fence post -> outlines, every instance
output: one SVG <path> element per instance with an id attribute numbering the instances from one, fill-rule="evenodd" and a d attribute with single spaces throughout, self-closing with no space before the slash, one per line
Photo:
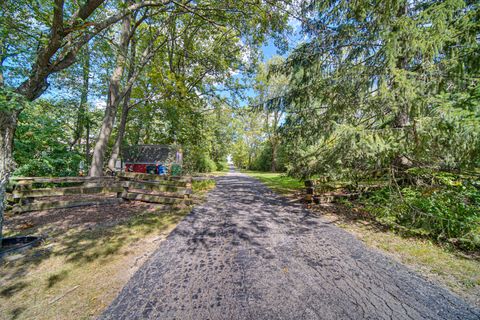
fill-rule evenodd
<path id="1" fill-rule="evenodd" d="M 314 182 L 311 180 L 305 180 L 304 184 L 305 184 L 306 189 L 306 193 L 305 200 L 307 202 L 312 202 L 314 193 Z"/>

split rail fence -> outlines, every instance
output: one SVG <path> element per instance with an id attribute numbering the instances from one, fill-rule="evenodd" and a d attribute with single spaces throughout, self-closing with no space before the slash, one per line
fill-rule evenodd
<path id="1" fill-rule="evenodd" d="M 190 198 L 192 191 L 191 184 L 192 178 L 188 176 L 179 177 L 163 176 L 148 174 L 125 172 L 114 177 L 110 176 L 94 177 L 13 177 L 7 192 L 7 209 L 14 213 L 52 209 L 66 208 L 82 206 L 109 204 L 114 204 L 132 200 L 160 204 L 166 209 L 176 206 L 190 205 L 192 202 Z"/>

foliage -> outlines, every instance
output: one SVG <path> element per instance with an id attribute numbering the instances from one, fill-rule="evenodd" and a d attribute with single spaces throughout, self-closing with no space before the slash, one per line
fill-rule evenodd
<path id="1" fill-rule="evenodd" d="M 362 200 L 367 210 L 375 216 L 382 223 L 399 228 L 405 228 L 411 233 L 432 237 L 438 241 L 448 241 L 467 249 L 480 249 L 480 193 L 478 177 L 464 177 L 446 172 L 438 172 L 423 169 L 419 170 L 410 170 L 409 179 L 415 181 L 415 185 L 411 184 L 396 188 L 384 188 L 374 192 Z"/>
<path id="2" fill-rule="evenodd" d="M 189 158 L 193 160 L 193 164 L 187 165 L 187 167 L 191 167 L 194 171 L 202 173 L 206 173 L 214 171 L 218 170 L 217 169 L 216 163 L 210 158 L 208 154 L 204 153 L 196 153 L 189 156 Z"/>
<path id="3" fill-rule="evenodd" d="M 233 157 L 239 167 L 247 168 L 255 170 L 268 171 L 284 171 L 285 167 L 284 150 L 280 133 L 281 126 L 285 112 L 285 106 L 282 99 L 276 99 L 284 94 L 288 86 L 289 78 L 283 74 L 271 74 L 270 71 L 283 63 L 284 59 L 279 56 L 275 56 L 266 62 L 258 66 L 254 87 L 256 96 L 250 100 L 251 107 L 236 113 L 240 122 L 236 129 L 237 139 L 237 145 L 233 152 Z M 273 99 L 276 103 L 270 103 Z"/>
<path id="4" fill-rule="evenodd" d="M 76 151 L 69 149 L 68 140 L 73 134 L 72 129 L 68 126 L 76 111 L 68 101 L 62 102 L 55 105 L 47 101 L 41 100 L 36 102 L 29 108 L 21 114 L 16 132 L 15 148 L 14 157 L 17 164 L 17 168 L 14 174 L 21 176 L 68 176 L 77 175 L 79 170 L 79 163 L 82 159 L 82 155 Z"/>
<path id="5" fill-rule="evenodd" d="M 217 171 L 227 171 L 229 168 L 229 166 L 227 162 L 225 161 L 218 161 L 220 162 L 216 162 L 216 165 Z"/>
<path id="6" fill-rule="evenodd" d="M 281 98 L 286 104 L 286 117 L 282 128 L 283 138 L 289 149 L 289 173 L 305 177 L 316 174 L 338 176 L 348 176 L 357 172 L 402 165 L 433 166 L 443 169 L 463 169 L 477 167 L 480 151 L 477 137 L 480 128 L 479 71 L 478 56 L 479 44 L 474 35 L 478 33 L 478 5 L 456 1 L 429 2 L 425 1 L 411 2 L 406 1 L 374 3 L 366 1 L 312 2 L 302 6 L 305 15 L 310 17 L 303 25 L 307 42 L 296 48 L 283 65 L 273 70 L 273 74 L 287 74 L 290 78 L 289 88 Z M 278 99 L 272 99 L 271 104 L 275 104 Z"/>
<path id="7" fill-rule="evenodd" d="M 250 167 L 251 170 L 262 171 L 271 171 L 272 167 L 272 162 L 273 156 L 271 142 L 267 141 L 262 144 L 260 148 L 260 152 L 254 159 Z M 285 156 L 286 150 L 283 144 L 278 145 L 275 157 L 276 163 L 276 171 L 282 172 L 286 172 L 286 160 Z"/>
<path id="8" fill-rule="evenodd" d="M 23 109 L 28 106 L 28 102 L 24 98 L 24 97 L 7 88 L 0 86 L 0 112 L 10 112 L 19 111 Z"/>

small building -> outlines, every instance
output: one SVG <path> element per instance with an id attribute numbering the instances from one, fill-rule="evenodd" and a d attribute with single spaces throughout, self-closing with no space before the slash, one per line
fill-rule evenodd
<path id="1" fill-rule="evenodd" d="M 183 161 L 183 154 L 181 149 L 179 146 L 171 145 L 136 145 L 123 148 L 122 156 L 123 164 L 126 172 L 133 172 L 166 175 L 180 175 Z"/>

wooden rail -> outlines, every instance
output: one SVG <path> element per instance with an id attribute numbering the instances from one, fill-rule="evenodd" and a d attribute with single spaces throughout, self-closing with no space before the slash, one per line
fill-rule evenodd
<path id="1" fill-rule="evenodd" d="M 190 196 L 192 192 L 191 185 L 192 178 L 187 176 L 179 177 L 162 176 L 129 172 L 122 173 L 115 177 L 108 176 L 102 177 L 30 177 L 26 178 L 20 177 L 12 177 L 10 187 L 7 193 L 8 208 L 13 212 L 18 213 L 32 211 L 93 205 L 118 203 L 127 200 L 131 200 L 162 204 L 167 207 L 191 204 Z M 105 198 L 87 199 L 83 195 L 99 195 Z M 82 196 L 78 199 L 62 199 L 63 196 Z"/>
<path id="2" fill-rule="evenodd" d="M 382 180 L 361 182 L 354 185 L 348 182 L 331 182 L 324 178 L 323 179 L 311 180 L 305 180 L 305 202 L 326 203 L 330 203 L 337 202 L 344 199 L 354 199 L 367 192 L 386 186 L 389 182 Z"/>

